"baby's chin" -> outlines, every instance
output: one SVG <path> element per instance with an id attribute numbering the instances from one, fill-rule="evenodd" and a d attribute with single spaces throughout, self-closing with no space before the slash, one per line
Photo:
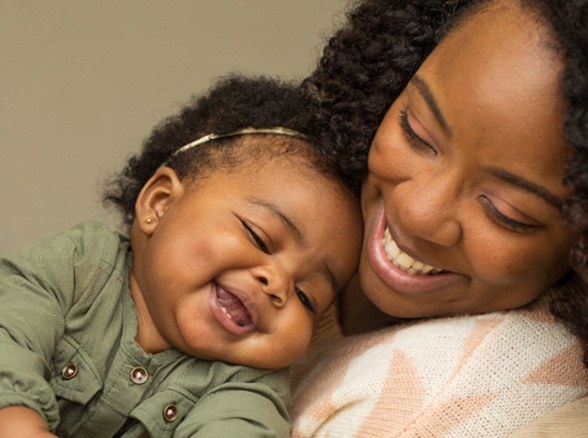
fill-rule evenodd
<path id="1" fill-rule="evenodd" d="M 204 351 L 200 349 L 186 347 L 186 344 L 175 348 L 189 356 L 202 360 L 212 362 L 216 361 L 234 365 L 246 366 L 254 368 L 265 369 L 273 369 L 288 368 L 304 357 L 307 348 L 304 348 L 301 353 L 294 354 L 294 350 L 286 350 L 278 351 L 267 349 L 258 350 L 247 347 L 237 345 L 227 346 L 227 351 Z M 261 342 L 268 342 L 253 339 L 254 335 L 246 341 L 250 343 Z M 300 348 L 295 351 L 300 351 Z"/>

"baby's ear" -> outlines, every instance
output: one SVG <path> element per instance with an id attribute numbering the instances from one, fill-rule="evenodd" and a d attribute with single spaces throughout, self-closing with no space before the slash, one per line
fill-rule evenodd
<path id="1" fill-rule="evenodd" d="M 157 227 L 159 221 L 165 214 L 171 203 L 182 195 L 184 191 L 184 185 L 174 170 L 169 167 L 163 167 L 158 169 L 155 173 L 145 184 L 142 188 L 137 198 L 135 205 L 135 219 L 140 229 L 147 235 L 151 235 Z"/>

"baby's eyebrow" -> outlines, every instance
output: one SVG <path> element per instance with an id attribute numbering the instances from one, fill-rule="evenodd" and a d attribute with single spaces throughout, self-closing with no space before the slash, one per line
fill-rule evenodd
<path id="1" fill-rule="evenodd" d="M 278 206 L 273 203 L 262 200 L 262 199 L 251 197 L 247 200 L 253 204 L 261 207 L 279 219 L 297 244 L 302 247 L 306 247 L 306 241 L 301 231 Z M 326 261 L 324 261 L 319 270 L 323 273 L 335 294 L 339 289 L 339 285 L 333 272 Z"/>
<path id="2" fill-rule="evenodd" d="M 297 244 L 302 247 L 306 247 L 306 242 L 303 235 L 299 229 L 280 208 L 276 205 L 272 203 L 256 198 L 248 198 L 249 202 L 266 210 L 271 214 L 279 219 L 285 227 L 290 235 L 292 236 Z"/>

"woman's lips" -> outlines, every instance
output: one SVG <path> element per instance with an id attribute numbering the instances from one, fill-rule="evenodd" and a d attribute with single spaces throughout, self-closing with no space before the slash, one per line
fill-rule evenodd
<path id="1" fill-rule="evenodd" d="M 367 244 L 367 255 L 370 266 L 374 272 L 388 287 L 397 292 L 407 294 L 423 294 L 430 293 L 455 284 L 461 276 L 457 274 L 427 264 L 412 257 L 399 248 L 388 228 L 384 211 L 382 208 L 374 220 Z"/>
<path id="2" fill-rule="evenodd" d="M 256 313 L 253 306 L 245 302 L 244 295 L 234 290 L 230 291 L 216 283 L 211 292 L 209 299 L 209 306 L 213 315 L 224 328 L 231 333 L 237 335 L 242 335 L 256 330 Z"/>

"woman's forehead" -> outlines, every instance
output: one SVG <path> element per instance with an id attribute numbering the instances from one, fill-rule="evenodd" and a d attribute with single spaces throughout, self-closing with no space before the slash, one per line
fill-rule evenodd
<path id="1" fill-rule="evenodd" d="M 508 6 L 492 8 L 473 15 L 448 36 L 428 57 L 409 84 L 408 91 L 410 105 L 420 105 L 420 111 L 436 112 L 447 125 L 445 129 L 453 134 L 452 143 L 462 150 L 472 149 L 485 164 L 500 163 L 514 173 L 524 175 L 536 181 L 538 173 L 560 197 L 566 194 L 562 183 L 565 164 L 569 155 L 562 127 L 565 103 L 560 87 L 560 75 L 563 68 L 563 60 L 545 41 L 544 33 L 533 15 L 517 7 Z"/>
<path id="2" fill-rule="evenodd" d="M 560 76 L 564 64 L 562 59 L 545 41 L 542 25 L 528 12 L 518 7 L 491 7 L 486 11 L 476 13 L 450 33 L 425 61 L 417 73 L 429 86 L 449 120 L 452 109 L 456 111 L 454 122 L 462 117 L 463 109 L 458 105 L 469 106 L 468 114 L 483 113 L 486 119 L 493 118 L 502 132 L 509 131 L 503 124 L 517 118 L 527 118 L 537 126 L 516 125 L 518 130 L 530 129 L 543 131 L 545 122 L 562 137 L 561 126 L 565 104 L 560 87 Z"/>

